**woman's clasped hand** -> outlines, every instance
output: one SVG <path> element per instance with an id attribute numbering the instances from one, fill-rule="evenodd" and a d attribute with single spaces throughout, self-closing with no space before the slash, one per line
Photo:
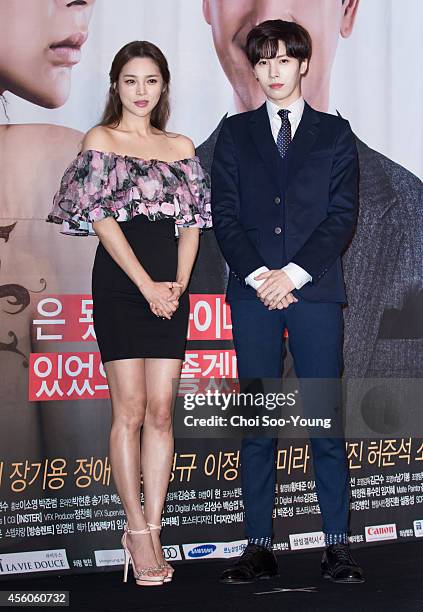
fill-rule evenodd
<path id="1" fill-rule="evenodd" d="M 142 294 L 148 302 L 152 312 L 158 317 L 170 319 L 178 307 L 179 305 L 179 297 L 183 292 L 184 288 L 183 284 L 175 281 L 171 282 L 167 281 L 158 282 L 152 281 L 140 289 Z"/>

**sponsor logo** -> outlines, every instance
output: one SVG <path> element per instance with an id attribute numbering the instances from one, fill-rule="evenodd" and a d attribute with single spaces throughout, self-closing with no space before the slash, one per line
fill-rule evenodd
<path id="1" fill-rule="evenodd" d="M 124 561 L 124 554 L 123 549 L 114 549 L 110 550 L 104 549 L 102 550 L 96 550 L 94 551 L 96 563 L 96 566 L 99 567 L 119 565 L 123 565 Z"/>
<path id="2" fill-rule="evenodd" d="M 113 549 L 111 550 L 103 549 L 94 551 L 96 563 L 96 567 L 123 565 L 124 561 L 124 554 L 123 549 Z M 170 561 L 182 560 L 182 556 L 178 545 L 163 545 L 163 552 L 165 560 Z"/>
<path id="3" fill-rule="evenodd" d="M 187 556 L 191 558 L 196 558 L 209 556 L 216 551 L 217 547 L 215 544 L 203 544 L 194 547 L 187 552 Z"/>
<path id="4" fill-rule="evenodd" d="M 183 544 L 182 547 L 185 559 L 218 558 L 227 558 L 240 556 L 245 548 L 247 542 L 244 538 L 244 540 L 225 542 L 197 543 Z"/>
<path id="5" fill-rule="evenodd" d="M 325 546 L 325 541 L 323 532 L 314 532 L 291 534 L 289 536 L 291 550 L 296 550 L 321 547 Z"/>
<path id="6" fill-rule="evenodd" d="M 163 551 L 163 555 L 166 561 L 170 561 L 181 560 L 182 556 L 180 551 L 180 547 L 177 545 L 165 545 L 163 546 L 162 547 Z"/>
<path id="7" fill-rule="evenodd" d="M 415 538 L 416 537 L 423 537 L 423 520 L 416 520 L 413 522 Z"/>
<path id="8" fill-rule="evenodd" d="M 65 549 L 56 549 L 54 550 L 47 550 L 11 553 L 2 553 L 0 557 L 0 575 L 27 573 L 31 572 L 60 571 L 69 569 L 69 566 Z"/>
<path id="9" fill-rule="evenodd" d="M 222 557 L 228 558 L 240 556 L 246 548 L 247 544 L 247 540 L 239 540 L 241 541 L 236 541 L 225 543 L 221 543 L 219 550 L 221 558 Z"/>
<path id="10" fill-rule="evenodd" d="M 396 524 L 383 524 L 385 525 L 365 526 L 365 536 L 366 542 L 369 542 L 383 540 L 397 539 Z"/>

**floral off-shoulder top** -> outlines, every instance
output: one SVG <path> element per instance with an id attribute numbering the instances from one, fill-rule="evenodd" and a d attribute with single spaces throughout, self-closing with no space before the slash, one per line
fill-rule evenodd
<path id="1" fill-rule="evenodd" d="M 46 220 L 55 223 L 62 224 L 62 233 L 81 236 L 95 235 L 91 223 L 112 216 L 119 222 L 128 221 L 140 214 L 146 215 L 152 221 L 170 218 L 174 218 L 176 226 L 205 228 L 211 227 L 210 178 L 203 169 L 197 156 L 190 158 L 169 162 L 152 159 L 150 160 L 89 149 L 79 153 L 66 169 L 61 181 L 60 187 L 54 197 L 52 209 Z"/>

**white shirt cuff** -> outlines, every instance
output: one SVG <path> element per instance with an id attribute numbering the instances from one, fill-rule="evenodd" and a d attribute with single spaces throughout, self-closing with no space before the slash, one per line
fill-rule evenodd
<path id="1" fill-rule="evenodd" d="M 257 290 L 264 281 L 265 279 L 258 280 L 254 280 L 254 277 L 264 272 L 269 271 L 269 268 L 265 266 L 262 266 L 251 273 L 245 278 L 245 282 L 252 287 Z"/>
<path id="2" fill-rule="evenodd" d="M 282 269 L 287 275 L 294 284 L 296 289 L 300 289 L 308 282 L 312 281 L 312 278 L 303 268 L 292 262 L 291 262 L 282 268 Z"/>

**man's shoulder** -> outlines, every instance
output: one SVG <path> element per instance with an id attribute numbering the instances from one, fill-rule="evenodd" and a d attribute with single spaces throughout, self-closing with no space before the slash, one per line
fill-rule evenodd
<path id="1" fill-rule="evenodd" d="M 243 126 L 257 113 L 257 109 L 255 110 L 247 111 L 235 114 L 225 118 L 224 123 L 227 126 L 231 128 L 238 128 Z"/>
<path id="2" fill-rule="evenodd" d="M 338 115 L 321 111 L 310 107 L 310 108 L 315 115 L 324 126 L 334 129 L 340 129 L 349 127 L 349 121 Z"/>

